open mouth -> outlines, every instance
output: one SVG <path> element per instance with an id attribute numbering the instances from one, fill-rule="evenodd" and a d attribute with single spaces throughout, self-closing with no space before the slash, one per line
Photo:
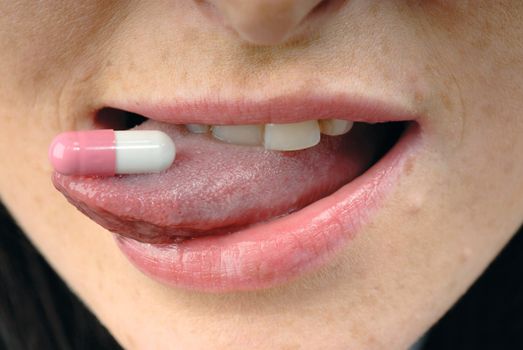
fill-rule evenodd
<path id="1" fill-rule="evenodd" d="M 136 266 L 150 276 L 175 286 L 211 291 L 248 290 L 269 287 L 288 280 L 322 263 L 345 243 L 370 216 L 400 171 L 399 163 L 411 153 L 419 135 L 419 126 L 412 116 L 392 108 L 379 108 L 366 102 L 365 108 L 353 108 L 344 115 L 340 105 L 330 104 L 327 110 L 317 104 L 317 119 L 303 118 L 302 104 L 289 104 L 279 119 L 272 116 L 275 104 L 271 104 L 271 112 L 259 105 L 255 114 L 238 107 L 225 118 L 213 118 L 192 108 L 185 108 L 185 113 L 168 108 L 159 109 L 128 107 L 100 109 L 94 118 L 98 128 L 160 130 L 171 136 L 177 147 L 177 157 L 171 168 L 159 174 L 129 175 L 110 177 L 85 177 L 54 174 L 53 182 L 72 204 L 92 219 L 116 234 L 118 245 Z M 220 115 L 226 114 L 218 107 L 208 109 Z M 312 114 L 309 106 L 307 116 Z"/>

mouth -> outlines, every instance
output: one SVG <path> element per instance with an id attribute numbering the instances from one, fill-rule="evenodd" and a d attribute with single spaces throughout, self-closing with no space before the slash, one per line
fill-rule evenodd
<path id="1" fill-rule="evenodd" d="M 172 167 L 162 173 L 108 177 L 69 176 L 53 173 L 53 184 L 79 210 L 114 234 L 118 246 L 136 267 L 152 278 L 176 287 L 213 292 L 263 289 L 285 283 L 330 261 L 378 211 L 386 195 L 401 176 L 403 163 L 418 149 L 421 128 L 414 114 L 398 107 L 374 101 L 339 96 L 335 98 L 313 98 L 287 97 L 258 102 L 225 103 L 215 102 L 163 104 L 129 103 L 114 103 L 97 111 L 93 118 L 94 128 L 161 130 L 171 136 L 177 147 L 177 157 Z"/>

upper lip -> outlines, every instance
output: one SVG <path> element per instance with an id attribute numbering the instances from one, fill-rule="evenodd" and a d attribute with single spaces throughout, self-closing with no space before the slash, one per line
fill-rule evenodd
<path id="1" fill-rule="evenodd" d="M 256 124 L 277 123 L 288 123 L 316 119 L 343 119 L 358 122 L 373 123 L 415 120 L 419 115 L 411 109 L 397 104 L 359 95 L 336 94 L 332 95 L 308 94 L 293 94 L 260 99 L 242 98 L 231 100 L 214 99 L 210 98 L 157 100 L 149 101 L 138 100 L 112 101 L 106 106 L 138 114 L 158 121 L 175 124 L 197 123 L 215 125 Z"/>

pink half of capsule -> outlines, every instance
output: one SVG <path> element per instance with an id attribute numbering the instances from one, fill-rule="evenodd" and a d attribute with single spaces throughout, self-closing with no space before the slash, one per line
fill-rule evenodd
<path id="1" fill-rule="evenodd" d="M 60 134 L 53 139 L 49 149 L 49 159 L 56 172 L 66 175 L 78 175 L 111 176 L 118 174 L 135 174 L 160 172 L 170 167 L 175 159 L 176 149 L 173 141 L 169 136 L 159 130 L 131 130 L 119 131 L 103 129 L 105 130 L 74 131 Z"/>

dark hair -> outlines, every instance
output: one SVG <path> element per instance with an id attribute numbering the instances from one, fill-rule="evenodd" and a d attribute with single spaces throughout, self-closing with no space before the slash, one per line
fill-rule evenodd
<path id="1" fill-rule="evenodd" d="M 459 349 L 523 349 L 523 225 L 517 233 L 494 261 L 461 299 L 457 303 L 432 329 L 428 336 L 424 350 Z"/>
<path id="2" fill-rule="evenodd" d="M 121 349 L 107 331 L 66 286 L 28 241 L 0 203 L 0 294 L 0 347 L 11 350 L 34 349 Z M 423 349 L 523 349 L 523 227 L 488 269 L 459 302 L 431 330 L 425 340 Z"/>
<path id="3" fill-rule="evenodd" d="M 31 349 L 46 350 L 62 350 L 122 349 L 92 314 L 67 287 L 27 239 L 0 203 L 0 339 L 0 349 L 19 350 Z"/>

